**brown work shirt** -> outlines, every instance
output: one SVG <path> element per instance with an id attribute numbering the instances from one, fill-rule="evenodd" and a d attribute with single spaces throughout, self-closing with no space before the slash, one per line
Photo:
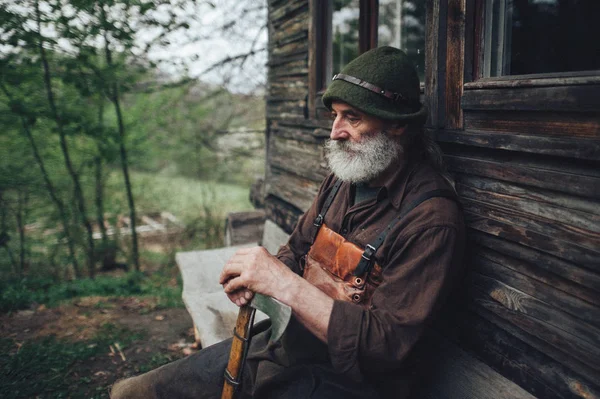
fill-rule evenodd
<path id="1" fill-rule="evenodd" d="M 461 211 L 456 201 L 446 198 L 433 198 L 423 203 L 403 217 L 392 229 L 376 254 L 376 261 L 383 268 L 381 285 L 374 292 L 371 305 L 367 308 L 349 302 L 335 301 L 329 322 L 327 344 L 321 342 L 296 321 L 292 321 L 280 343 L 270 344 L 264 350 L 252 353 L 251 357 L 268 360 L 257 369 L 257 388 L 266 383 L 284 368 L 313 364 L 328 367 L 343 380 L 374 385 L 384 398 L 389 396 L 392 389 L 398 394 L 393 383 L 407 374 L 403 367 L 403 360 L 420 336 L 425 325 L 442 302 L 451 283 L 461 270 L 465 238 L 465 227 Z M 390 168 L 375 197 L 353 205 L 354 189 L 348 182 L 342 184 L 325 218 L 326 225 L 362 248 L 374 240 L 400 212 L 402 208 L 427 191 L 451 188 L 445 180 L 426 163 L 399 161 Z M 300 219 L 287 244 L 279 250 L 277 257 L 297 273 L 301 275 L 301 260 L 310 248 L 316 228 L 313 223 L 336 180 L 335 176 L 331 175 L 325 179 L 313 204 Z"/>

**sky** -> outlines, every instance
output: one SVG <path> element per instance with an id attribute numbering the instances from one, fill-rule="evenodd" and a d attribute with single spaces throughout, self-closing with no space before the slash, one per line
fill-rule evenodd
<path id="1" fill-rule="evenodd" d="M 185 67 L 189 76 L 216 84 L 222 83 L 224 79 L 229 80 L 227 87 L 234 92 L 247 92 L 266 84 L 267 40 L 266 17 L 266 3 L 253 0 L 221 0 L 213 2 L 215 7 L 206 6 L 191 7 L 185 11 L 189 14 L 194 13 L 194 18 L 189 18 L 190 29 L 176 33 L 169 37 L 170 45 L 151 51 L 149 55 L 152 60 L 159 61 L 161 70 L 169 74 L 180 75 Z M 232 77 L 233 64 L 207 70 L 228 57 L 233 57 L 246 53 L 252 49 L 259 52 L 245 60 L 242 68 L 236 68 Z M 141 32 L 141 40 L 149 40 L 156 36 L 156 31 Z"/>

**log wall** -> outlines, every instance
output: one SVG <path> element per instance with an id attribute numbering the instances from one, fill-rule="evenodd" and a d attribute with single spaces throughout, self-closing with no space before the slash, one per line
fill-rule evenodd
<path id="1" fill-rule="evenodd" d="M 470 244 L 467 272 L 460 294 L 454 299 L 435 326 L 436 330 L 497 372 L 539 398 L 600 398 L 600 74 L 560 78 L 471 80 L 472 37 L 466 0 L 428 0 L 428 16 L 425 100 L 431 110 L 426 129 L 442 146 L 448 168 L 455 180 L 467 219 Z M 267 98 L 267 171 L 265 190 L 265 205 L 268 218 L 289 234 L 300 214 L 309 206 L 326 172 L 321 146 L 330 126 L 317 105 L 310 110 L 309 91 L 311 84 L 311 0 L 269 0 L 269 74 Z"/>

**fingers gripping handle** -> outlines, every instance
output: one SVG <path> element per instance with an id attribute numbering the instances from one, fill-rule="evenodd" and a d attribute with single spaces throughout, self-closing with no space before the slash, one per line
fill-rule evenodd
<path id="1" fill-rule="evenodd" d="M 241 307 L 239 311 L 235 328 L 233 334 L 233 338 L 229 360 L 224 376 L 225 380 L 221 399 L 232 399 L 241 382 L 242 373 L 250 342 L 250 332 L 253 322 L 256 309 L 250 306 L 246 305 Z"/>

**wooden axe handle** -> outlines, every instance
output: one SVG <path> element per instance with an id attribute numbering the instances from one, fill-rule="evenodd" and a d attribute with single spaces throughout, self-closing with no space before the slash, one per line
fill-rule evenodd
<path id="1" fill-rule="evenodd" d="M 254 315 L 256 310 L 248 305 L 240 307 L 237 319 L 230 354 L 229 361 L 225 373 L 225 380 L 221 399 L 232 399 L 236 389 L 241 382 L 241 373 L 243 369 L 245 358 L 250 341 L 250 331 L 253 323 Z"/>

